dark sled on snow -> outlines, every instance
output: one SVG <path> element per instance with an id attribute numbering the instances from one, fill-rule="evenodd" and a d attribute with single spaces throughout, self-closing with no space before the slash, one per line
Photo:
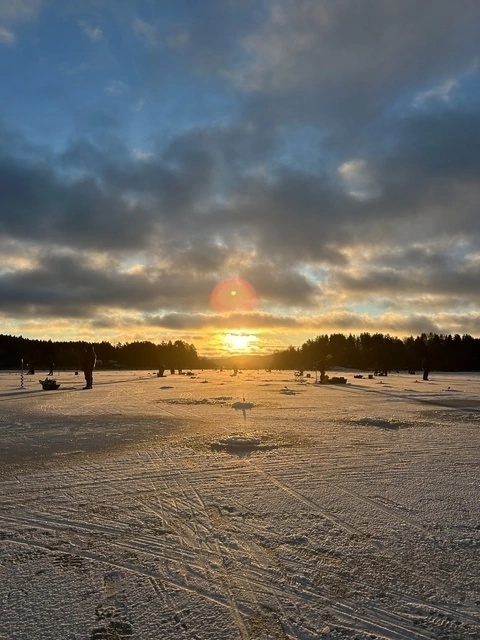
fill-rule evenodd
<path id="1" fill-rule="evenodd" d="M 50 379 L 44 379 L 46 380 L 41 380 L 39 381 L 42 386 L 43 390 L 55 390 L 59 389 L 61 383 L 57 383 L 56 380 Z"/>
<path id="2" fill-rule="evenodd" d="M 323 380 L 318 381 L 317 384 L 328 385 L 342 384 L 346 384 L 347 383 L 347 379 L 343 377 L 332 377 L 330 378 L 326 378 Z"/>

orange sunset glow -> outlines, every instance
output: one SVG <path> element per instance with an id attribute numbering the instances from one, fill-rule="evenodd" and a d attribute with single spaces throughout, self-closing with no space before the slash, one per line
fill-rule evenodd
<path id="1" fill-rule="evenodd" d="M 226 333 L 224 337 L 224 344 L 227 352 L 238 353 L 244 353 L 246 354 L 251 353 L 258 340 L 257 336 L 251 334 L 235 333 Z"/>

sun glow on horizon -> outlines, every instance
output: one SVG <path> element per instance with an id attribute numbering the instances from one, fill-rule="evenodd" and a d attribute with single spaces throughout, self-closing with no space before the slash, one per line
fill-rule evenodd
<path id="1" fill-rule="evenodd" d="M 223 339 L 225 347 L 228 352 L 233 352 L 252 353 L 254 347 L 258 340 L 258 337 L 252 334 L 234 333 L 226 333 Z"/>

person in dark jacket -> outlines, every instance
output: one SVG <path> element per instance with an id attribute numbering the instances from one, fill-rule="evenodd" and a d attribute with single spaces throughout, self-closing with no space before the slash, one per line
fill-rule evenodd
<path id="1" fill-rule="evenodd" d="M 428 378 L 430 371 L 430 366 L 429 361 L 427 357 L 424 357 L 422 361 L 423 376 L 423 380 L 428 382 Z"/>
<path id="2" fill-rule="evenodd" d="M 82 364 L 82 368 L 84 373 L 86 385 L 83 389 L 92 389 L 93 385 L 93 372 L 96 362 L 96 354 L 93 345 L 91 346 L 85 347 L 85 351 L 83 360 Z"/>
<path id="3" fill-rule="evenodd" d="M 320 377 L 319 382 L 324 383 L 327 379 L 327 378 L 325 370 L 325 362 L 324 358 L 322 358 L 316 363 L 315 368 L 316 372 L 320 372 Z"/>

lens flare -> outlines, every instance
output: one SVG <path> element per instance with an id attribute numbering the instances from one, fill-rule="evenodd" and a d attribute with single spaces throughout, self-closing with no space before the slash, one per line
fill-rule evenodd
<path id="1" fill-rule="evenodd" d="M 210 303 L 214 309 L 221 312 L 234 311 L 245 311 L 252 310 L 255 306 L 257 298 L 255 290 L 249 282 L 241 278 L 231 278 L 222 281 L 216 285 L 211 295 Z"/>

